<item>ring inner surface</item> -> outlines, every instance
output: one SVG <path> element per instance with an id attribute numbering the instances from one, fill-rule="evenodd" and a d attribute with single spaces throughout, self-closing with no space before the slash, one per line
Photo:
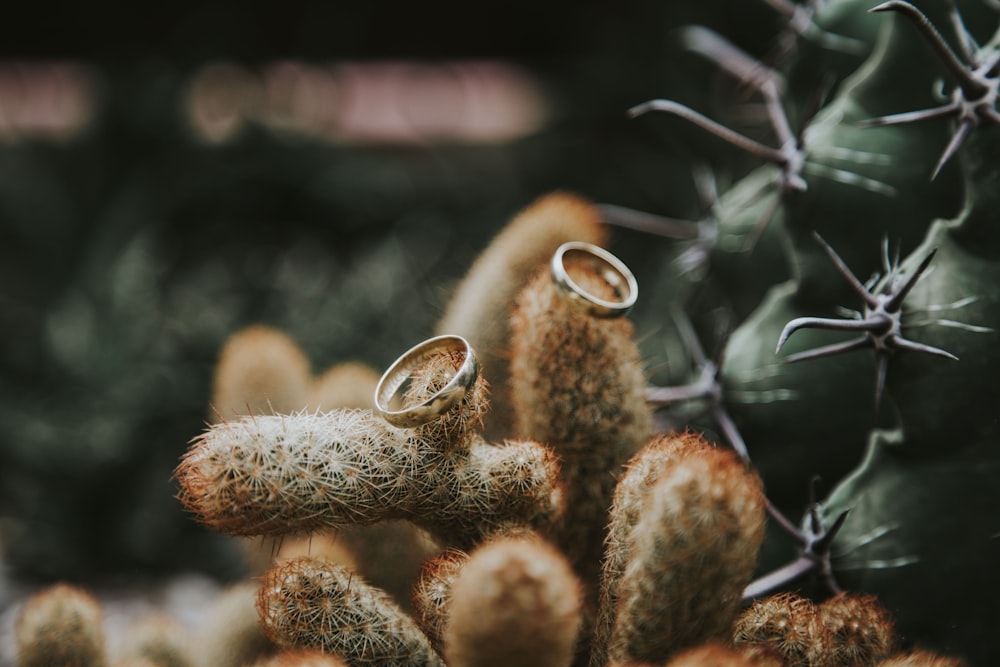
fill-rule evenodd
<path id="1" fill-rule="evenodd" d="M 386 381 L 379 396 L 379 407 L 383 410 L 393 412 L 403 412 L 415 408 L 429 405 L 444 392 L 448 389 L 458 372 L 437 392 L 418 405 L 407 406 L 402 402 L 407 383 L 411 378 L 413 372 L 438 354 L 454 351 L 459 351 L 460 347 L 455 345 L 450 341 L 440 341 L 423 349 L 413 352 L 406 358 L 400 361 Z"/>
<path id="2" fill-rule="evenodd" d="M 583 250 L 575 249 L 570 249 L 563 255 L 563 264 L 567 277 L 581 294 L 591 301 L 616 306 L 626 302 L 628 294 L 627 282 L 620 272 L 601 258 Z M 581 270 L 592 272 L 603 281 L 613 294 L 596 295 L 592 290 L 594 281 L 582 281 L 591 284 L 591 289 L 586 289 L 578 278 Z M 572 273 L 577 273 L 577 278 L 573 277 Z"/>

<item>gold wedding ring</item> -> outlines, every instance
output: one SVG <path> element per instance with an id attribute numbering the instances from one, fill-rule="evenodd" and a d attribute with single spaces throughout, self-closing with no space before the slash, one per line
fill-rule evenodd
<path id="1" fill-rule="evenodd" d="M 602 248 L 586 242 L 567 242 L 560 246 L 551 258 L 550 269 L 553 281 L 564 294 L 595 317 L 610 318 L 623 316 L 635 305 L 638 294 L 638 287 L 636 279 L 628 267 L 615 256 Z M 617 301 L 609 301 L 590 293 L 572 279 L 566 269 L 566 261 L 584 261 L 614 290 Z"/>
<path id="2" fill-rule="evenodd" d="M 466 339 L 456 335 L 442 335 L 427 340 L 413 347 L 397 359 L 380 378 L 375 390 L 375 409 L 389 424 L 404 428 L 413 428 L 434 420 L 458 404 L 474 386 L 479 374 L 479 365 L 475 353 Z M 464 358 L 460 367 L 448 383 L 439 391 L 418 406 L 401 406 L 402 401 L 401 390 L 413 372 L 436 355 L 450 352 L 461 352 Z"/>

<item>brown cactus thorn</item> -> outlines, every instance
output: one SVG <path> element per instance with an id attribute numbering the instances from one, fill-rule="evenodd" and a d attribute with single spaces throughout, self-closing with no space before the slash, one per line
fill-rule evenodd
<path id="1" fill-rule="evenodd" d="M 265 634 L 281 648 L 317 648 L 344 657 L 348 663 L 357 667 L 443 667 L 443 662 L 411 618 L 404 613 L 385 592 L 368 584 L 352 572 L 343 567 L 307 558 L 290 561 L 268 572 L 265 576 L 258 597 L 258 611 Z"/>
<path id="2" fill-rule="evenodd" d="M 817 234 L 813 235 L 842 276 L 846 279 L 863 302 L 863 311 L 858 313 L 856 319 L 834 319 L 814 317 L 797 318 L 786 324 L 779 337 L 776 353 L 780 351 L 791 335 L 802 328 L 815 328 L 842 331 L 863 332 L 860 337 L 784 357 L 785 362 L 791 363 L 870 347 L 874 349 L 877 362 L 875 405 L 878 410 L 883 393 L 888 364 L 891 354 L 899 349 L 927 353 L 957 361 L 956 356 L 942 349 L 912 341 L 903 337 L 902 308 L 904 299 L 931 263 L 935 253 L 929 253 L 911 275 L 903 276 L 888 258 L 888 252 L 884 253 L 884 276 L 881 289 L 874 293 L 854 275 L 833 249 Z"/>
<path id="3" fill-rule="evenodd" d="M 950 102 L 938 107 L 889 115 L 864 121 L 865 126 L 876 126 L 907 123 L 942 117 L 954 117 L 958 122 L 957 128 L 930 175 L 932 181 L 972 132 L 982 124 L 1000 125 L 1000 50 L 997 46 L 998 31 L 986 48 L 980 48 L 963 23 L 957 9 L 951 6 L 952 22 L 956 29 L 960 54 L 955 54 L 931 21 L 915 6 L 903 0 L 891 0 L 868 10 L 874 12 L 896 11 L 902 14 L 913 23 L 957 83 Z"/>

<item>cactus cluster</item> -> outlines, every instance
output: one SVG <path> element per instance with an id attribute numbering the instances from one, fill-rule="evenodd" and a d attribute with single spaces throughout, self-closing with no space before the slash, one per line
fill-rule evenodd
<path id="1" fill-rule="evenodd" d="M 1000 551 L 996 401 L 1000 318 L 1000 14 L 991 0 L 866 3 L 859 0 L 769 1 L 786 25 L 773 52 L 757 59 L 705 27 L 679 31 L 683 46 L 716 64 L 760 110 L 766 126 L 736 128 L 668 98 L 641 102 L 628 111 L 637 124 L 691 124 L 763 162 L 720 192 L 708 171 L 696 166 L 694 175 L 709 213 L 692 223 L 561 193 L 546 195 L 520 212 L 476 260 L 440 319 L 435 333 L 467 338 L 483 370 L 454 406 L 411 427 L 388 423 L 376 393 L 377 373 L 351 364 L 314 378 L 303 353 L 279 331 L 254 328 L 235 334 L 219 359 L 211 425 L 191 442 L 175 471 L 181 504 L 202 524 L 230 536 L 258 538 L 261 578 L 233 590 L 223 624 L 201 651 L 223 664 L 600 667 L 653 666 L 953 667 L 995 663 Z M 566 281 L 593 303 L 623 299 L 617 280 L 599 261 L 561 253 L 567 241 L 609 246 L 623 235 L 651 233 L 666 237 L 674 259 L 659 270 L 670 289 L 642 296 L 655 304 L 655 323 L 596 312 L 566 290 Z M 20 623 L 25 666 L 38 651 L 103 651 L 99 631 L 82 632 L 99 612 L 84 596 L 26 605 Z M 430 405 L 466 365 L 466 353 L 438 352 L 409 369 L 396 397 L 402 406 Z M 649 369 L 660 334 L 677 341 L 662 382 Z M 134 643 L 157 665 L 153 639 Z"/>

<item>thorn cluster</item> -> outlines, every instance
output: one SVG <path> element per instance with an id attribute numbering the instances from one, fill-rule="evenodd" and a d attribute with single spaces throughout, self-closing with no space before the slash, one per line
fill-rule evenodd
<path id="1" fill-rule="evenodd" d="M 846 520 L 849 510 L 842 511 L 829 526 L 824 526 L 821 516 L 821 507 L 815 497 L 815 482 L 810 488 L 810 499 L 805 527 L 799 529 L 768 501 L 768 513 L 798 544 L 799 556 L 789 563 L 753 581 L 743 593 L 744 600 L 752 600 L 807 576 L 817 577 L 832 594 L 841 593 L 841 589 L 834 576 L 831 551 L 834 540 Z"/>
<path id="2" fill-rule="evenodd" d="M 777 650 L 785 659 L 790 667 L 869 667 L 894 654 L 898 642 L 892 618 L 873 595 L 841 593 L 818 605 L 793 593 L 783 593 L 757 602 L 741 614 L 733 626 L 733 641 L 737 646 L 749 644 L 765 644 Z"/>
<path id="3" fill-rule="evenodd" d="M 848 282 L 863 302 L 863 311 L 854 319 L 835 319 L 812 317 L 797 318 L 786 324 L 779 337 L 776 353 L 782 348 L 792 334 L 803 328 L 815 328 L 842 331 L 863 332 L 860 337 L 784 357 L 787 363 L 822 357 L 869 347 L 874 349 L 877 362 L 875 402 L 877 408 L 882 398 L 889 358 L 894 351 L 903 350 L 927 353 L 954 360 L 958 358 L 942 349 L 908 340 L 903 336 L 902 309 L 905 298 L 932 261 L 935 252 L 929 253 L 910 276 L 902 276 L 886 261 L 886 276 L 879 291 L 873 292 L 856 277 L 832 248 L 816 233 L 815 237 L 839 272 Z"/>
<path id="4" fill-rule="evenodd" d="M 915 25 L 957 84 L 948 103 L 937 107 L 889 115 L 868 120 L 864 125 L 875 126 L 908 123 L 942 117 L 951 117 L 957 120 L 957 128 L 934 168 L 931 177 L 932 181 L 972 132 L 982 124 L 1000 125 L 1000 36 L 999 30 L 987 45 L 980 47 L 966 28 L 955 6 L 951 5 L 952 22 L 956 29 L 959 54 L 953 51 L 927 16 L 915 6 L 903 0 L 891 0 L 872 8 L 871 12 L 895 11 L 901 13 Z"/>
<path id="5" fill-rule="evenodd" d="M 264 579 L 258 598 L 258 611 L 265 634 L 282 648 L 317 648 L 341 656 L 356 667 L 444 667 L 444 663 L 411 618 L 396 605 L 388 595 L 343 567 L 308 558 L 293 559 L 268 572 Z"/>

